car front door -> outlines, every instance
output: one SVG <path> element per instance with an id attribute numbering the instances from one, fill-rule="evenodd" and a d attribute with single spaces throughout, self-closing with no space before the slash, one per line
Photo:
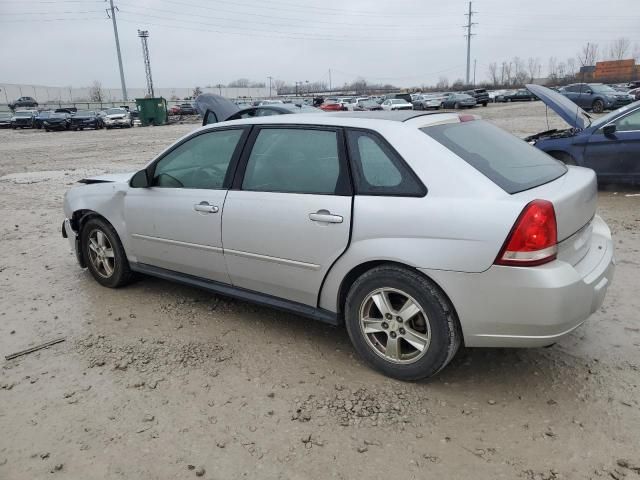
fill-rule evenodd
<path id="1" fill-rule="evenodd" d="M 200 133 L 187 139 L 165 154 L 148 169 L 152 172 L 151 186 L 146 188 L 130 188 L 125 198 L 125 218 L 128 228 L 129 240 L 136 262 L 226 283 L 230 283 L 224 260 L 221 235 L 221 220 L 225 199 L 242 146 L 248 134 L 248 128 L 228 128 Z"/>
<path id="2" fill-rule="evenodd" d="M 604 127 L 597 130 L 591 135 L 585 149 L 584 160 L 584 166 L 594 169 L 600 177 L 611 181 L 634 182 L 640 181 L 640 108 L 609 123 L 609 125 L 615 125 L 615 131 L 609 135 L 604 135 Z"/>
<path id="3" fill-rule="evenodd" d="M 233 285 L 316 307 L 320 287 L 327 271 L 348 245 L 351 219 L 352 195 L 342 133 L 340 129 L 327 127 L 263 126 L 254 128 L 240 163 L 233 188 L 229 191 L 225 204 L 222 231 L 225 259 Z"/>

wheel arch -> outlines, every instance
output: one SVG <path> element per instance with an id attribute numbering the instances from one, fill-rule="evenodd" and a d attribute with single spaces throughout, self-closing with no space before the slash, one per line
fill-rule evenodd
<path id="1" fill-rule="evenodd" d="M 564 150 L 550 150 L 545 153 L 547 153 L 554 158 L 568 165 L 578 165 L 575 158 L 571 153 Z"/>

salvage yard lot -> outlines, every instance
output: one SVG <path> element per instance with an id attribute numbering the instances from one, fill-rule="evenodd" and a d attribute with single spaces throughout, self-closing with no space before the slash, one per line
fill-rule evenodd
<path id="1" fill-rule="evenodd" d="M 186 124 L 125 130 L 46 133 L 41 131 L 0 131 L 0 209 L 2 221 L 0 260 L 0 354 L 4 355 L 65 335 L 66 342 L 4 363 L 0 375 L 0 479 L 79 478 L 158 479 L 195 477 L 204 468 L 204 478 L 383 478 L 512 478 L 535 479 L 640 478 L 640 452 L 640 332 L 638 284 L 640 273 L 640 195 L 612 188 L 599 192 L 599 213 L 613 230 L 618 268 L 603 307 L 580 328 L 552 348 L 527 350 L 462 349 L 447 369 L 429 382 L 403 383 L 380 376 L 359 361 L 344 331 L 291 315 L 147 277 L 119 291 L 103 288 L 78 266 L 60 232 L 63 193 L 82 176 L 136 170 L 172 142 L 198 126 Z M 521 137 L 564 124 L 539 102 L 475 108 L 474 112 Z"/>

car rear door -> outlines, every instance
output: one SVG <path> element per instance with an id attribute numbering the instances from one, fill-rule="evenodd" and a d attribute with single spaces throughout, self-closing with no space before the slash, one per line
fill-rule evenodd
<path id="1" fill-rule="evenodd" d="M 315 307 L 322 282 L 328 269 L 347 247 L 350 233 L 352 196 L 342 130 L 330 127 L 281 125 L 255 126 L 241 160 L 233 187 L 228 193 L 224 208 L 222 231 L 225 258 L 232 285 L 286 299 Z"/>
<path id="2" fill-rule="evenodd" d="M 604 135 L 603 128 L 598 129 L 591 135 L 585 148 L 584 159 L 584 166 L 594 169 L 600 178 L 612 181 L 635 182 L 640 181 L 640 107 L 634 111 L 609 123 L 617 125 L 615 132 L 609 136 Z"/>
<path id="3" fill-rule="evenodd" d="M 149 168 L 153 175 L 152 186 L 145 188 L 130 188 L 125 198 L 125 218 L 128 228 L 129 240 L 136 262 L 230 284 L 223 254 L 221 232 L 221 218 L 227 192 L 243 145 L 250 131 L 242 126 L 198 133 L 177 145 L 163 156 Z"/>

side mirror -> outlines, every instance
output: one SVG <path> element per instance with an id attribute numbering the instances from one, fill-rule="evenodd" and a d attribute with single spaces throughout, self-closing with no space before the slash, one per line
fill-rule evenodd
<path id="1" fill-rule="evenodd" d="M 137 172 L 132 178 L 129 185 L 133 188 L 147 188 L 151 186 L 151 182 L 149 178 L 149 173 L 146 168 Z"/>
<path id="2" fill-rule="evenodd" d="M 592 90 L 587 90 L 583 93 L 590 95 L 593 93 Z"/>
<path id="3" fill-rule="evenodd" d="M 616 125 L 614 124 L 609 124 L 605 126 L 602 129 L 604 136 L 609 137 L 614 137 L 615 135 L 616 129 Z"/>

